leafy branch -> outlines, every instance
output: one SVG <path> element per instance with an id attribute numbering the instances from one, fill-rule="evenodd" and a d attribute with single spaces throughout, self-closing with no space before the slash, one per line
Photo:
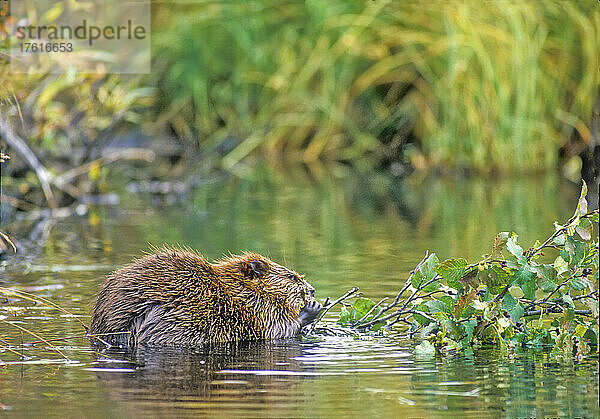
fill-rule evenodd
<path id="1" fill-rule="evenodd" d="M 561 225 L 555 223 L 554 231 L 544 240 L 525 250 L 518 244 L 518 235 L 501 232 L 495 237 L 491 251 L 475 263 L 469 263 L 463 258 L 454 258 L 440 262 L 434 253 L 427 252 L 424 257 L 411 272 L 392 302 L 384 305 L 385 298 L 377 303 L 363 297 L 357 298 L 352 305 L 346 303 L 340 313 L 337 323 L 357 333 L 390 329 L 401 323 L 408 338 L 418 333 L 429 339 L 420 345 L 421 349 L 433 348 L 439 351 L 467 349 L 475 345 L 492 343 L 504 349 L 525 345 L 554 345 L 555 354 L 582 355 L 598 351 L 598 238 L 592 239 L 594 232 L 593 222 L 598 223 L 599 213 L 597 209 L 588 212 L 587 187 L 584 181 L 575 213 L 567 222 Z M 347 294 L 341 300 L 352 297 Z"/>

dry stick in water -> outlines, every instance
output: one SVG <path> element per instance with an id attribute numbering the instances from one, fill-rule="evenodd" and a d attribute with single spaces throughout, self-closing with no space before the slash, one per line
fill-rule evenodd
<path id="1" fill-rule="evenodd" d="M 69 359 L 64 353 L 41 336 L 29 330 L 18 325 L 2 319 L 2 322 L 12 326 L 37 338 L 48 345 L 55 351 L 59 353 L 66 361 L 70 361 Z"/>
<path id="2" fill-rule="evenodd" d="M 17 355 L 22 359 L 25 358 L 24 355 L 14 350 L 7 346 L 1 345 L 0 344 L 0 349 L 9 351 L 10 352 Z"/>
<path id="3" fill-rule="evenodd" d="M 0 343 L 4 345 L 0 345 L 0 349 L 4 349 L 9 351 L 22 357 L 22 354 L 12 349 L 10 346 L 12 346 L 9 342 L 5 340 L 0 338 Z"/>
<path id="4" fill-rule="evenodd" d="M 37 303 L 42 302 L 51 306 L 55 308 L 73 318 L 81 324 L 87 334 L 89 327 L 84 323 L 72 313 L 53 302 L 49 300 L 24 291 L 19 290 L 5 287 L 0 287 L 0 294 L 10 295 L 22 298 Z"/>

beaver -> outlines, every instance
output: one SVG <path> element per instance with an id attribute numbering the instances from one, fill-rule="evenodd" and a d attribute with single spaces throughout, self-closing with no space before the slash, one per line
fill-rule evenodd
<path id="1" fill-rule="evenodd" d="M 234 255 L 209 263 L 199 252 L 186 248 L 163 247 L 154 254 L 149 254 L 110 274 L 99 292 L 93 311 L 90 334 L 112 343 L 134 346 L 139 344 L 162 345 L 199 345 L 216 342 L 222 342 L 287 338 L 297 335 L 304 326 L 314 321 L 323 307 L 314 298 L 314 289 L 301 275 L 280 265 L 257 253 L 247 252 L 241 255 Z"/>

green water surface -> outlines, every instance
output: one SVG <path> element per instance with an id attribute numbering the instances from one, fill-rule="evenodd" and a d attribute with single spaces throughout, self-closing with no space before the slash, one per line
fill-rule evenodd
<path id="1" fill-rule="evenodd" d="M 318 178 L 303 175 L 256 171 L 242 178 L 228 177 L 203 181 L 189 196 L 173 199 L 123 192 L 119 207 L 91 208 L 85 215 L 44 221 L 17 221 L 11 227 L 21 249 L 18 255 L 5 257 L 0 284 L 54 300 L 87 323 L 94 296 L 108 272 L 127 263 L 151 245 L 180 244 L 200 249 L 208 259 L 252 249 L 303 273 L 317 290 L 317 298 L 336 297 L 355 285 L 370 299 L 393 296 L 428 248 L 442 258 L 461 256 L 473 260 L 488 251 L 497 231 L 518 231 L 525 246 L 550 234 L 553 220 L 566 220 L 575 206 L 579 188 L 552 175 L 512 179 L 420 178 L 414 175 L 404 182 L 379 175 Z M 0 349 L 0 408 L 17 417 L 104 417 L 179 416 L 258 417 L 519 417 L 598 417 L 598 358 L 557 363 L 545 351 L 532 349 L 506 357 L 493 350 L 477 350 L 473 354 L 428 358 L 415 357 L 413 341 L 400 340 L 393 331 L 386 336 L 361 339 L 328 337 L 319 341 L 298 339 L 189 350 L 151 348 L 131 354 L 114 350 L 98 354 L 91 349 L 77 322 L 57 310 L 20 299 L 7 299 L 0 304 L 1 318 L 41 334 L 45 339 L 74 336 L 71 340 L 53 342 L 70 360 L 69 364 L 46 344 L 21 345 L 38 339 L 5 322 L 0 323 L 0 339 L 27 357 L 24 361 L 13 353 Z"/>

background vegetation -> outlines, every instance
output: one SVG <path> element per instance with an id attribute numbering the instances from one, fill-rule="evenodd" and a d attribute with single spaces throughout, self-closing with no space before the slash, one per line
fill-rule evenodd
<path id="1" fill-rule="evenodd" d="M 166 127 L 185 148 L 212 155 L 214 164 L 227 170 L 251 156 L 272 161 L 299 161 L 311 164 L 320 161 L 342 161 L 360 168 L 391 167 L 394 174 L 404 174 L 408 163 L 415 167 L 466 168 L 478 171 L 530 171 L 557 167 L 561 153 L 566 161 L 594 141 L 591 129 L 593 108 L 598 97 L 598 53 L 600 45 L 600 10 L 596 2 L 540 1 L 485 3 L 470 1 L 431 2 L 353 1 L 292 1 L 257 0 L 246 2 L 153 3 L 153 72 L 147 77 L 109 75 L 55 74 L 50 67 L 33 74 L 10 74 L 7 60 L 0 65 L 0 99 L 2 115 L 46 162 L 68 157 L 70 166 L 90 162 L 92 153 L 121 126 L 150 128 L 151 135 L 164 137 Z M 55 175 L 65 167 L 49 167 Z"/>
<path id="2" fill-rule="evenodd" d="M 409 160 L 417 167 L 437 166 L 493 170 L 536 170 L 556 167 L 560 150 L 574 133 L 584 142 L 591 142 L 590 124 L 593 106 L 597 97 L 600 10 L 595 2 L 559 2 L 553 1 L 497 2 L 452 1 L 448 2 L 334 1 L 279 2 L 265 0 L 219 4 L 211 2 L 156 6 L 155 74 L 160 93 L 161 120 L 169 120 L 179 137 L 192 140 L 204 151 L 225 143 L 223 165 L 227 169 L 256 150 L 274 160 L 284 157 L 309 162 L 319 159 L 350 161 L 356 164 Z"/>

